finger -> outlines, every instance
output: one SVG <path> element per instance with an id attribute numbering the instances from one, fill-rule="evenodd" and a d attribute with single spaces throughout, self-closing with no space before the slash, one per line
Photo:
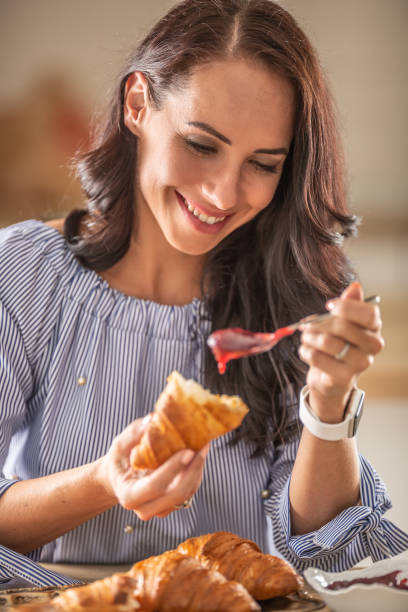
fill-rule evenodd
<path id="1" fill-rule="evenodd" d="M 331 321 L 334 318 L 343 318 L 350 321 L 363 328 L 373 331 L 377 331 L 381 330 L 382 324 L 379 306 L 377 304 L 369 303 L 353 299 L 348 299 L 338 298 L 327 302 L 326 306 L 333 316 L 323 322 Z"/>
<path id="2" fill-rule="evenodd" d="M 135 420 L 128 425 L 114 440 L 117 452 L 128 455 L 133 447 L 137 445 L 139 442 L 151 418 L 151 413 L 146 416 Z"/>
<path id="3" fill-rule="evenodd" d="M 185 469 L 184 473 L 180 473 L 163 493 L 161 496 L 138 506 L 135 512 L 141 520 L 148 520 L 154 516 L 159 515 L 165 512 L 173 511 L 177 505 L 181 504 L 195 493 L 199 487 L 202 479 L 204 464 L 204 459 L 198 452 L 190 465 Z"/>
<path id="4" fill-rule="evenodd" d="M 208 443 L 197 453 L 205 460 L 208 454 L 210 447 L 210 443 Z"/>
<path id="5" fill-rule="evenodd" d="M 155 500 L 163 496 L 172 481 L 177 477 L 180 472 L 183 472 L 192 461 L 196 454 L 190 449 L 185 449 L 174 454 L 163 464 L 153 471 L 146 475 L 130 470 L 127 474 L 127 480 L 124 481 L 120 489 L 120 502 L 125 508 L 134 509 L 145 503 Z"/>
<path id="6" fill-rule="evenodd" d="M 330 383 L 334 386 L 347 386 L 356 373 L 352 366 L 344 361 L 337 360 L 331 356 L 328 355 L 307 345 L 301 345 L 298 350 L 300 358 L 312 368 L 319 370 L 330 378 Z"/>
<path id="7" fill-rule="evenodd" d="M 360 283 L 356 281 L 352 283 L 342 292 L 341 297 L 343 299 L 353 299 L 361 301 L 364 299 L 364 293 L 362 287 Z"/>
<path id="8" fill-rule="evenodd" d="M 131 423 L 118 435 L 114 439 L 112 443 L 107 456 L 109 460 L 109 469 L 113 482 L 118 484 L 131 475 L 130 454 L 132 448 L 139 443 L 147 426 L 149 419 L 149 414 L 148 417 L 137 419 Z M 133 473 L 133 478 L 137 475 Z"/>
<path id="9" fill-rule="evenodd" d="M 307 357 L 309 365 L 315 367 L 319 367 L 323 362 L 317 358 L 323 355 L 333 362 L 331 366 L 338 364 L 345 364 L 352 370 L 354 374 L 359 374 L 368 368 L 374 362 L 374 355 L 369 353 L 364 352 L 350 344 L 333 337 L 329 337 L 329 341 L 325 345 L 325 350 L 321 350 L 318 345 L 313 345 L 306 342 L 302 343 L 306 350 L 301 354 Z M 337 356 L 344 348 L 347 343 L 349 347 L 345 355 L 340 360 Z M 330 362 L 325 362 L 328 368 L 330 368 Z M 328 349 L 326 347 L 334 347 Z"/>
<path id="10" fill-rule="evenodd" d="M 345 343 L 349 343 L 355 350 L 350 354 L 360 353 L 373 356 L 382 350 L 384 343 L 382 336 L 378 333 L 363 330 L 358 326 L 344 322 L 344 320 L 333 322 L 330 333 L 309 329 L 305 329 L 301 336 L 301 342 L 334 357 L 343 349 Z"/>
<path id="11" fill-rule="evenodd" d="M 163 518 L 167 516 L 174 511 L 174 508 L 172 508 L 168 510 L 160 513 L 158 514 L 153 515 L 158 518 Z"/>

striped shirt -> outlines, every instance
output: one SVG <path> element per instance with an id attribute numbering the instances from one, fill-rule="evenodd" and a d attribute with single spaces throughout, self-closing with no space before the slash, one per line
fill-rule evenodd
<path id="1" fill-rule="evenodd" d="M 184 306 L 163 305 L 127 296 L 113 289 L 95 272 L 83 268 L 70 252 L 63 237 L 55 230 L 37 221 L 27 221 L 0 231 L 0 495 L 20 479 L 35 478 L 91 462 L 106 453 L 114 437 L 132 421 L 150 412 L 171 371 L 177 369 L 183 376 L 203 382 L 203 355 L 210 324 L 202 302 L 196 299 Z M 229 445 L 230 433 L 212 442 L 201 485 L 190 509 L 177 511 L 164 518 L 140 521 L 134 513 L 118 505 L 27 555 L 20 555 L 0 545 L 0 582 L 20 576 L 38 586 L 69 583 L 70 579 L 58 576 L 40 566 L 38 562 L 110 564 L 130 563 L 175 547 L 185 538 L 219 530 L 227 530 L 253 540 L 265 551 L 283 556 L 300 571 L 310 565 L 335 570 L 342 570 L 371 555 L 374 560 L 397 554 L 408 548 L 408 536 L 382 516 L 392 506 L 383 483 L 368 462 L 361 457 L 361 505 L 346 509 L 326 525 L 311 534 L 291 537 L 288 486 L 299 441 L 267 450 L 263 456 L 252 459 L 246 442 Z"/>

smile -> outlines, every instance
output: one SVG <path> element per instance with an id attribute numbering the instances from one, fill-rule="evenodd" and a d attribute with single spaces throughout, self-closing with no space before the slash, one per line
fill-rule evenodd
<path id="1" fill-rule="evenodd" d="M 213 225 L 217 223 L 220 223 L 226 219 L 226 216 L 219 217 L 209 216 L 202 212 L 198 210 L 190 203 L 180 194 L 179 195 L 187 209 L 196 217 L 201 221 L 209 225 Z"/>

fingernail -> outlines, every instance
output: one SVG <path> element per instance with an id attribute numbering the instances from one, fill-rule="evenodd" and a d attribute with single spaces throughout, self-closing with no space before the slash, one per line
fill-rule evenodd
<path id="1" fill-rule="evenodd" d="M 328 300 L 325 305 L 325 306 L 327 310 L 331 310 L 333 309 L 335 305 L 335 301 L 333 300 Z"/>
<path id="2" fill-rule="evenodd" d="M 209 451 L 209 444 L 206 444 L 199 452 L 198 454 L 204 459 L 205 459 Z"/>
<path id="3" fill-rule="evenodd" d="M 150 421 L 152 417 L 152 414 L 150 413 L 144 417 L 142 421 L 142 425 L 145 426 L 147 426 Z"/>
<path id="4" fill-rule="evenodd" d="M 194 451 L 190 449 L 187 449 L 183 454 L 181 459 L 181 463 L 184 465 L 188 465 L 192 460 L 195 455 Z"/>

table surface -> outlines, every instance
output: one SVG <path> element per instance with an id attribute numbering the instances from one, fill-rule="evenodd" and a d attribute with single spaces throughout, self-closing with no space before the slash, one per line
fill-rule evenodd
<path id="1" fill-rule="evenodd" d="M 309 612 L 313 612 L 318 610 L 322 612 L 330 612 L 330 608 L 327 607 L 313 588 L 306 584 L 304 592 L 297 595 L 261 602 L 263 612 L 286 612 L 290 611 Z M 67 576 L 78 579 L 85 582 L 91 582 L 111 575 L 118 572 L 125 572 L 129 570 L 132 565 L 81 565 L 59 564 L 48 564 L 42 563 L 41 565 L 46 568 Z M 48 600 L 58 592 L 58 586 L 54 589 L 50 588 L 42 589 L 38 588 L 33 590 L 21 589 L 10 591 L 0 592 L 0 611 L 6 610 L 15 605 L 21 603 L 25 603 L 29 601 Z"/>

